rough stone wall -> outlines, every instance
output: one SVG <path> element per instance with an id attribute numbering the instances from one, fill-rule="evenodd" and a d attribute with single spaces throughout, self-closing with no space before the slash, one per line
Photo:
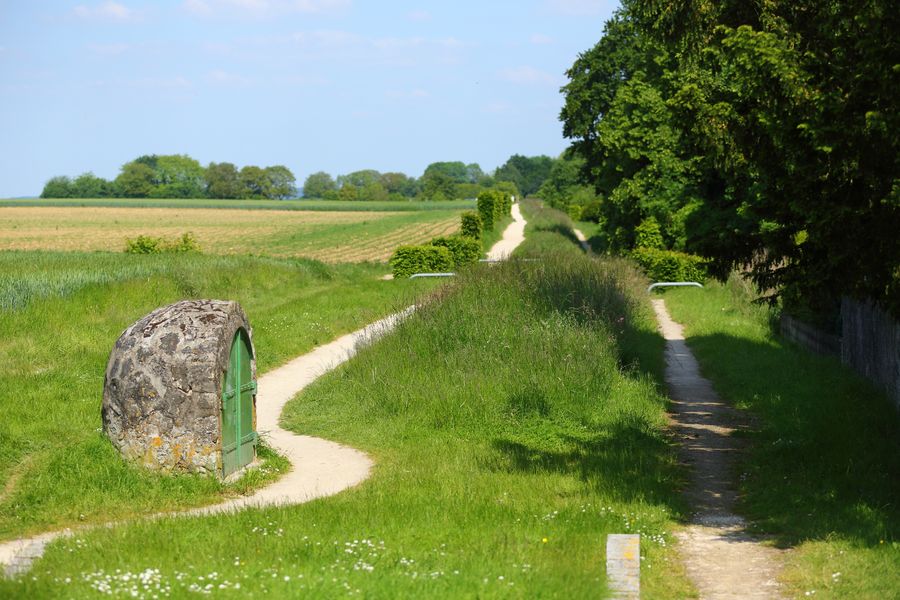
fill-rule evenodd
<path id="1" fill-rule="evenodd" d="M 228 366 L 231 343 L 239 328 L 245 329 L 250 337 L 253 356 L 252 333 L 246 316 L 237 302 L 214 300 L 192 300 L 180 302 L 155 310 L 126 329 L 116 342 L 108 361 L 103 394 L 102 416 L 104 432 L 125 458 L 155 469 L 170 471 L 199 472 L 218 476 L 221 472 L 221 397 L 223 377 Z M 250 368 L 256 377 L 255 357 Z"/>

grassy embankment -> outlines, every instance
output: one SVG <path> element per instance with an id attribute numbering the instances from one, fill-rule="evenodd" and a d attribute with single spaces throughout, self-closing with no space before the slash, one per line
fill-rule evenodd
<path id="1" fill-rule="evenodd" d="M 124 249 L 126 239 L 144 235 L 174 239 L 189 231 L 193 233 L 204 252 L 215 254 L 249 254 L 279 257 L 306 257 L 333 263 L 359 262 L 366 260 L 386 261 L 397 245 L 423 243 L 437 236 L 451 234 L 459 230 L 459 210 L 339 212 L 242 210 L 174 208 L 32 207 L 0 208 L 0 250 L 119 251 Z"/>
<path id="2" fill-rule="evenodd" d="M 457 210 L 471 209 L 475 207 L 475 200 L 425 201 L 392 201 L 372 202 L 350 201 L 334 201 L 315 199 L 273 200 L 229 199 L 147 199 L 139 198 L 61 199 L 0 199 L 0 207 L 106 207 L 129 208 L 197 208 L 230 209 L 350 212 Z"/>
<path id="3" fill-rule="evenodd" d="M 295 432 L 327 437 L 365 450 L 377 461 L 372 477 L 354 490 L 299 506 L 248 511 L 214 518 L 175 519 L 96 531 L 53 545 L 35 570 L 35 579 L 0 584 L 0 594 L 83 597 L 100 588 L 149 595 L 160 589 L 179 597 L 206 586 L 225 598 L 253 595 L 328 597 L 362 595 L 369 597 L 598 597 L 604 593 L 604 537 L 611 532 L 642 532 L 644 598 L 685 597 L 691 595 L 670 554 L 668 533 L 682 508 L 676 490 L 680 472 L 665 433 L 664 402 L 651 379 L 623 366 L 618 344 L 635 330 L 650 335 L 654 328 L 643 290 L 645 282 L 624 260 L 591 261 L 575 254 L 544 254 L 540 263 L 510 263 L 465 271 L 388 337 L 362 351 L 354 360 L 318 381 L 290 403 L 282 421 Z"/>
<path id="4" fill-rule="evenodd" d="M 426 289 L 421 282 L 383 282 L 378 279 L 385 269 L 383 265 L 345 265 L 333 268 L 317 262 L 195 255 L 155 255 L 5 252 L 0 257 L 0 539 L 83 522 L 99 522 L 208 503 L 246 490 L 277 474 L 269 472 L 285 466 L 279 458 L 234 485 L 226 485 L 204 478 L 159 476 L 124 464 L 100 431 L 100 405 L 106 360 L 115 340 L 124 328 L 155 308 L 179 299 L 196 297 L 234 299 L 243 305 L 253 326 L 260 373 L 408 303 L 412 291 Z"/>
<path id="5" fill-rule="evenodd" d="M 742 512 L 757 523 L 759 530 L 774 535 L 779 545 L 793 548 L 784 578 L 797 596 L 814 591 L 816 598 L 891 598 L 900 596 L 900 421 L 885 397 L 834 359 L 818 357 L 787 343 L 771 332 L 769 309 L 750 304 L 750 293 L 741 282 L 732 280 L 728 285 L 708 284 L 705 290 L 671 290 L 664 297 L 674 319 L 686 325 L 687 340 L 703 370 L 722 395 L 755 416 L 755 426 L 748 436 L 751 448 L 741 467 Z"/>

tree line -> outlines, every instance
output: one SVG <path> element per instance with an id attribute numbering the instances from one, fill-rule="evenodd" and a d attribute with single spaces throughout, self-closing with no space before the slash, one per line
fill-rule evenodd
<path id="1" fill-rule="evenodd" d="M 255 166 L 237 167 L 230 162 L 212 163 L 205 167 L 188 155 L 145 155 L 122 165 L 118 176 L 110 181 L 88 172 L 73 178 L 61 176 L 51 178 L 44 187 L 41 198 L 96 198 L 109 197 L 154 198 L 279 199 L 298 197 L 332 200 L 377 201 L 419 199 L 433 201 L 475 198 L 484 190 L 496 189 L 514 196 L 535 194 L 548 177 L 556 160 L 546 156 L 527 157 L 515 154 L 492 173 L 485 173 L 477 163 L 467 164 L 461 161 L 437 162 L 430 164 L 419 178 L 399 172 L 381 172 L 370 169 L 357 171 L 335 177 L 323 170 L 309 175 L 298 190 L 293 173 L 286 167 L 279 165 L 262 168 Z"/>
<path id="2" fill-rule="evenodd" d="M 115 197 L 140 198 L 213 198 L 236 199 L 285 199 L 296 195 L 295 177 L 288 167 L 277 165 L 263 168 L 249 165 L 239 169 L 230 162 L 211 163 L 205 168 L 196 160 L 186 155 L 145 155 L 122 165 L 118 176 L 110 181 L 88 172 L 71 179 L 65 176 L 53 177 L 44 185 L 41 198 L 92 198 Z"/>
<path id="3" fill-rule="evenodd" d="M 785 306 L 827 319 L 834 318 L 841 294 L 872 300 L 900 315 L 900 115 L 896 93 L 900 86 L 900 13 L 889 0 L 753 0 L 687 0 L 675 4 L 649 0 L 625 0 L 596 45 L 580 55 L 569 70 L 561 118 L 564 134 L 572 140 L 565 169 L 577 169 L 581 182 L 591 186 L 599 199 L 594 211 L 608 250 L 625 253 L 637 246 L 637 232 L 657 232 L 664 247 L 703 255 L 718 276 L 740 267 L 773 302 L 780 296 Z"/>

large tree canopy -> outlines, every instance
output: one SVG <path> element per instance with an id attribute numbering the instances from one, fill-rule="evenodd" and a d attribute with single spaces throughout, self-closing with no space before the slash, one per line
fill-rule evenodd
<path id="1" fill-rule="evenodd" d="M 841 293 L 871 298 L 900 312 L 900 185 L 898 179 L 900 48 L 897 38 L 900 14 L 888 0 L 814 1 L 729 1 L 689 0 L 673 3 L 660 0 L 627 0 L 595 48 L 581 56 L 570 71 L 562 117 L 565 134 L 573 139 L 573 150 L 585 159 L 584 175 L 608 198 L 604 210 L 607 230 L 621 227 L 623 245 L 637 221 L 652 216 L 662 225 L 671 246 L 679 243 L 712 259 L 722 272 L 737 265 L 746 266 L 759 288 L 783 293 L 788 301 L 826 312 Z"/>

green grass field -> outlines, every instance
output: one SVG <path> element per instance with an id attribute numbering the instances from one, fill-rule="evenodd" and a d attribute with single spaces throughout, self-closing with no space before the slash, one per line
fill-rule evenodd
<path id="1" fill-rule="evenodd" d="M 100 592 L 189 597 L 205 589 L 227 598 L 255 595 L 328 597 L 360 595 L 375 598 L 414 597 L 596 597 L 604 594 L 604 535 L 614 532 L 642 532 L 644 598 L 690 597 L 691 593 L 670 549 L 670 531 L 684 509 L 676 491 L 682 475 L 665 432 L 664 401 L 654 380 L 627 366 L 620 349 L 632 329 L 653 337 L 652 317 L 643 294 L 644 281 L 625 261 L 591 261 L 575 254 L 547 253 L 542 263 L 515 263 L 467 270 L 390 336 L 361 352 L 354 360 L 318 381 L 289 404 L 282 421 L 295 432 L 324 436 L 365 450 L 377 461 L 373 476 L 357 488 L 300 506 L 247 511 L 213 518 L 173 519 L 91 531 L 53 545 L 28 578 L 0 582 L 0 595 L 15 597 L 91 597 Z M 71 461 L 89 472 L 93 457 L 76 453 Z"/>
<path id="2" fill-rule="evenodd" d="M 900 419 L 886 398 L 868 383 L 831 358 L 818 357 L 787 343 L 771 332 L 769 309 L 750 304 L 750 294 L 743 283 L 733 280 L 727 285 L 712 283 L 705 288 L 666 291 L 665 300 L 674 319 L 685 324 L 687 339 L 703 370 L 723 396 L 755 416 L 755 427 L 748 437 L 751 448 L 740 469 L 741 511 L 754 521 L 760 531 L 774 536 L 778 545 L 792 549 L 784 578 L 796 596 L 815 594 L 816 598 L 894 598 L 900 591 Z"/>
<path id="3" fill-rule="evenodd" d="M 270 210 L 326 211 L 331 212 L 355 212 L 401 211 L 460 210 L 475 208 L 475 200 L 429 201 L 388 201 L 378 202 L 334 201 L 313 199 L 275 200 L 203 199 L 162 199 L 110 198 L 88 199 L 51 199 L 31 198 L 29 199 L 0 199 L 0 207 L 105 207 L 128 208 L 192 208 Z"/>
<path id="4" fill-rule="evenodd" d="M 97 522 L 212 502 L 260 483 L 259 471 L 247 481 L 227 486 L 200 477 L 165 477 L 126 466 L 100 432 L 100 405 L 106 360 L 116 338 L 124 328 L 153 309 L 179 299 L 201 297 L 239 300 L 253 325 L 260 373 L 410 303 L 414 292 L 427 289 L 434 283 L 380 281 L 385 266 L 361 264 L 330 267 L 313 261 L 183 255 L 147 255 L 20 252 L 0 254 L 0 404 L 4 420 L 0 432 L 0 539 L 80 522 Z"/>

